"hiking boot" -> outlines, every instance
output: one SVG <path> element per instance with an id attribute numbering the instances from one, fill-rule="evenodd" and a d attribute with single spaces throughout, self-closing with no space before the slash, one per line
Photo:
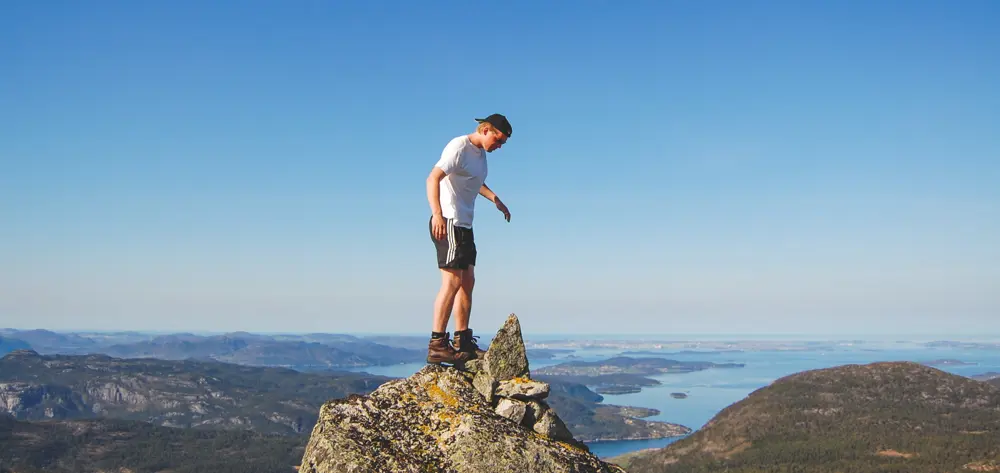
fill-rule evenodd
<path id="1" fill-rule="evenodd" d="M 472 359 L 480 359 L 487 353 L 478 347 L 477 343 L 478 337 L 473 335 L 473 330 L 470 328 L 464 331 L 456 331 L 453 344 L 454 348 L 461 352 L 469 354 Z"/>
<path id="2" fill-rule="evenodd" d="M 428 346 L 427 363 L 436 364 L 446 363 L 451 364 L 461 364 L 472 359 L 472 356 L 467 353 L 462 353 L 455 350 L 448 342 L 449 338 L 446 332 L 445 337 L 437 339 L 432 338 L 429 342 Z"/>

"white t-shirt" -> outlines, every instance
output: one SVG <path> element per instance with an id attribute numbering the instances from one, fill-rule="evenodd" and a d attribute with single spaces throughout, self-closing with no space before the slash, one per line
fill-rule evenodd
<path id="1" fill-rule="evenodd" d="M 486 151 L 472 144 L 468 137 L 464 135 L 453 139 L 446 145 L 436 166 L 443 170 L 446 175 L 441 181 L 440 188 L 440 201 L 443 217 L 455 220 L 454 225 L 471 229 L 474 213 L 474 204 L 487 175 L 487 166 Z"/>

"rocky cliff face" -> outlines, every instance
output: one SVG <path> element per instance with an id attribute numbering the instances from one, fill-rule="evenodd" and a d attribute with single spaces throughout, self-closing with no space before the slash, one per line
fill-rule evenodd
<path id="1" fill-rule="evenodd" d="M 121 359 L 100 355 L 41 355 L 31 350 L 19 350 L 0 358 L 0 415 L 7 414 L 19 420 L 74 419 L 102 417 L 145 421 L 169 427 L 249 429 L 272 433 L 307 434 L 313 426 L 319 406 L 328 398 L 355 393 L 366 393 L 390 378 L 359 374 L 315 374 L 275 368 L 261 368 L 211 362 L 140 359 Z"/>
<path id="2" fill-rule="evenodd" d="M 322 406 L 299 468 L 300 473 L 469 472 L 608 473 L 625 471 L 615 465 L 601 461 L 571 435 L 557 414 L 545 401 L 550 385 L 531 379 L 518 319 L 512 314 L 494 338 L 484 359 L 468 363 L 463 369 L 428 365 L 408 378 L 388 382 L 366 396 L 355 395 L 329 401 Z"/>
<path id="3" fill-rule="evenodd" d="M 0 416 L 4 413 L 18 414 L 23 418 L 37 419 L 52 418 L 66 418 L 87 416 L 89 409 L 80 395 L 63 386 L 43 385 L 34 385 L 27 383 L 0 383 Z"/>

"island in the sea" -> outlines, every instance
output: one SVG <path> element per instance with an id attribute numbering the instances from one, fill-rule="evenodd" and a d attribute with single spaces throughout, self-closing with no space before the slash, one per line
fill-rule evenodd
<path id="1" fill-rule="evenodd" d="M 688 397 L 689 396 L 685 393 L 679 392 L 674 392 L 670 394 L 670 396 L 676 399 L 684 399 Z"/>
<path id="2" fill-rule="evenodd" d="M 988 372 L 976 375 L 971 376 L 971 378 L 976 380 L 983 381 L 988 381 L 996 379 L 1000 379 L 1000 373 L 990 371 L 992 372 Z"/>
<path id="3" fill-rule="evenodd" d="M 685 373 L 715 368 L 744 368 L 744 363 L 719 363 L 695 361 L 679 361 L 655 357 L 646 358 L 615 357 L 606 360 L 589 362 L 585 361 L 571 361 L 544 367 L 534 371 L 537 375 L 556 378 L 585 385 L 592 388 L 596 392 L 602 394 L 627 394 L 640 392 L 643 387 L 661 385 L 660 381 L 646 376 L 670 373 Z"/>
<path id="4" fill-rule="evenodd" d="M 588 387 L 598 394 L 609 394 L 614 395 L 635 393 L 640 392 L 642 387 L 661 385 L 660 381 L 640 375 L 623 373 L 599 375 L 568 375 L 562 374 L 558 375 L 548 374 L 542 369 L 535 373 L 542 378 L 580 384 Z"/>
<path id="5" fill-rule="evenodd" d="M 936 360 L 928 361 L 923 363 L 924 365 L 931 366 L 965 366 L 976 365 L 979 363 L 971 362 L 967 362 L 955 359 L 938 359 Z"/>
<path id="6" fill-rule="evenodd" d="M 599 386 L 594 389 L 599 394 L 617 395 L 638 393 L 641 392 L 641 388 L 636 386 Z"/>
<path id="7" fill-rule="evenodd" d="M 736 349 L 738 350 L 705 350 L 707 351 L 693 350 L 667 351 L 653 350 L 635 350 L 623 351 L 620 355 L 625 356 L 641 355 L 666 356 L 694 355 L 696 356 L 711 355 L 715 355 L 737 353 L 743 353 L 746 351 Z"/>
<path id="8" fill-rule="evenodd" d="M 581 376 L 595 376 L 613 374 L 653 375 L 671 373 L 682 373 L 721 368 L 743 368 L 745 363 L 720 363 L 697 361 L 680 361 L 655 357 L 636 358 L 620 356 L 600 361 L 574 361 L 543 367 L 536 371 L 539 374 Z"/>

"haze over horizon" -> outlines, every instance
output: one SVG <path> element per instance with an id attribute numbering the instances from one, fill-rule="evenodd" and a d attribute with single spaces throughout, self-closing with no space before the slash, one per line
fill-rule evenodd
<path id="1" fill-rule="evenodd" d="M 501 5 L 235 2 L 144 4 L 114 0 L 97 5 L 72 2 L 9 2 L 0 21 L 0 69 L 6 72 L 0 91 L 0 327 L 90 330 L 427 333 L 439 277 L 429 236 L 424 180 L 449 138 L 473 131 L 475 117 L 504 112 L 515 129 L 507 145 L 489 156 L 489 184 L 512 210 L 510 224 L 483 198 L 477 202 L 475 226 L 479 257 L 471 326 L 489 335 L 513 312 L 531 333 L 866 334 L 969 334 L 1000 332 L 1000 29 L 1000 2 L 945 2 L 729 3 L 639 2 L 566 6 L 515 1 Z"/>

